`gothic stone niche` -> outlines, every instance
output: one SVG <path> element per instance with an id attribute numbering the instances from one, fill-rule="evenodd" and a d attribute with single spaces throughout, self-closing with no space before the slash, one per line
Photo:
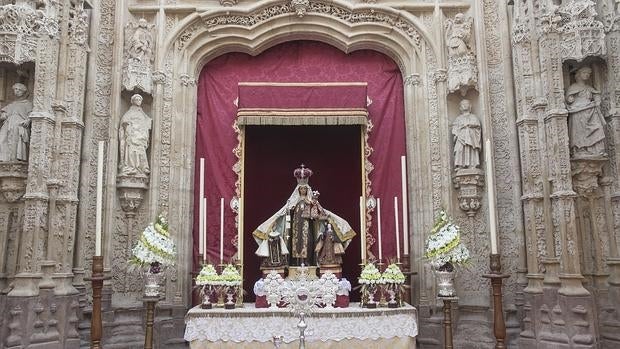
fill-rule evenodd
<path id="1" fill-rule="evenodd" d="M 484 178 L 482 170 L 479 169 L 480 163 L 481 139 L 481 124 L 477 116 L 471 113 L 471 102 L 467 99 L 462 99 L 459 104 L 460 114 L 455 118 L 452 128 L 452 134 L 454 138 L 454 162 L 455 174 L 453 180 L 454 186 L 458 191 L 457 195 L 459 203 L 459 207 L 466 212 L 469 217 L 473 217 L 480 207 L 481 191 L 484 184 Z"/>
<path id="2" fill-rule="evenodd" d="M 470 88 L 477 88 L 478 74 L 476 58 L 473 47 L 472 36 L 473 19 L 461 13 L 457 13 L 453 19 L 446 20 L 446 40 L 448 52 L 448 89 L 450 93 L 460 91 L 462 96 L 465 96 L 467 92 Z"/>
<path id="3" fill-rule="evenodd" d="M 152 119 L 143 111 L 142 106 L 143 97 L 138 94 L 134 94 L 131 98 L 131 106 L 121 118 L 119 128 L 119 150 L 120 154 L 118 170 L 117 185 L 121 202 L 121 206 L 126 213 L 134 213 L 139 207 L 144 198 L 144 194 L 148 188 L 150 170 L 147 151 L 150 144 L 150 132 L 152 125 Z"/>
<path id="4" fill-rule="evenodd" d="M 152 85 L 153 81 L 152 74 L 152 66 L 154 58 L 154 47 L 155 43 L 153 34 L 154 24 L 150 24 L 146 19 L 142 18 L 137 21 L 129 20 L 125 28 L 124 58 L 123 69 L 123 81 L 122 79 L 123 88 L 129 91 L 137 89 L 149 94 L 152 93 Z"/>

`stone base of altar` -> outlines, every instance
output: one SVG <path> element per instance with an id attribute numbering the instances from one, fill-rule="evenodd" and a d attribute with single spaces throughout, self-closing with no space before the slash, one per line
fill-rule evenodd
<path id="1" fill-rule="evenodd" d="M 417 317 L 417 310 L 409 305 L 394 309 L 383 308 L 371 309 L 361 308 L 358 303 L 352 303 L 349 308 L 324 308 L 315 310 L 306 320 L 308 327 L 306 331 L 306 345 L 312 348 L 415 348 L 415 338 L 418 334 Z M 186 325 L 185 340 L 189 342 L 192 349 L 213 348 L 274 348 L 274 338 L 281 338 L 280 348 L 299 348 L 299 332 L 296 326 L 298 320 L 288 309 L 276 308 L 255 308 L 253 304 L 246 303 L 243 308 L 231 310 L 218 309 L 204 310 L 197 307 L 190 309 L 185 318 Z"/>

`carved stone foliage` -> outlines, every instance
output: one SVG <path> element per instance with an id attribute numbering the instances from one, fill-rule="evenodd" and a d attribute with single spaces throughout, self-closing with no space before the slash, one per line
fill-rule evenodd
<path id="1" fill-rule="evenodd" d="M 597 19 L 596 3 L 591 0 L 573 0 L 566 1 L 560 6 L 551 7 L 549 11 L 541 16 L 541 24 L 540 29 L 543 33 L 547 33 L 551 32 L 560 33 L 561 37 L 560 52 L 558 56 L 565 60 L 570 59 L 580 61 L 588 57 L 604 55 L 606 51 L 605 46 L 605 36 L 603 23 Z"/>
<path id="2" fill-rule="evenodd" d="M 152 66 L 154 58 L 154 48 L 155 42 L 153 34 L 154 24 L 150 24 L 146 19 L 142 18 L 137 21 L 129 21 L 125 28 L 124 64 L 123 65 L 123 88 L 129 91 L 136 89 L 143 91 L 150 94 L 152 90 Z"/>
<path id="3" fill-rule="evenodd" d="M 461 13 L 457 13 L 453 19 L 448 19 L 446 23 L 446 40 L 448 52 L 448 91 L 453 92 L 460 91 L 463 97 L 469 88 L 476 88 L 478 80 L 478 74 L 476 58 L 472 43 L 472 33 L 473 19 Z"/>
<path id="4" fill-rule="evenodd" d="M 36 56 L 37 38 L 44 36 L 54 37 L 58 34 L 59 26 L 56 18 L 48 14 L 54 12 L 54 6 L 53 2 L 47 2 L 47 7 L 43 9 L 37 9 L 22 2 L 15 5 L 11 4 L 0 6 L 0 61 L 13 63 L 18 65 L 29 61 L 33 62 L 36 61 Z"/>
<path id="5" fill-rule="evenodd" d="M 78 45 L 83 46 L 87 45 L 89 32 L 88 31 L 89 18 L 84 8 L 84 4 L 83 0 L 78 1 L 72 1 L 69 11 L 69 35 L 72 42 Z"/>
<path id="6" fill-rule="evenodd" d="M 194 23 L 183 30 L 179 36 L 177 48 L 180 50 L 199 33 L 205 31 L 205 28 L 211 28 L 224 25 L 238 25 L 246 27 L 254 26 L 277 16 L 288 14 L 298 14 L 298 11 L 302 11 L 303 16 L 309 13 L 314 13 L 337 18 L 348 23 L 382 23 L 399 30 L 407 35 L 412 41 L 415 46 L 419 47 L 421 41 L 421 37 L 416 27 L 410 22 L 396 15 L 390 13 L 386 13 L 373 9 L 351 10 L 330 2 L 299 0 L 291 0 L 290 3 L 278 4 L 259 9 L 249 14 L 223 14 L 213 17 L 206 16 L 200 21 Z"/>

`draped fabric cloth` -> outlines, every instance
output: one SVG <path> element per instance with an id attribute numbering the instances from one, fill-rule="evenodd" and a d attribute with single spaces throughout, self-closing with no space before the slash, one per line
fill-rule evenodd
<path id="1" fill-rule="evenodd" d="M 395 62 L 384 54 L 369 49 L 345 53 L 323 42 L 293 41 L 274 46 L 255 56 L 242 53 L 227 53 L 208 62 L 201 72 L 198 83 L 195 164 L 199 164 L 200 158 L 206 158 L 205 193 L 207 200 L 207 255 L 209 260 L 219 262 L 219 202 L 222 196 L 227 204 L 235 194 L 235 183 L 238 175 L 232 170 L 237 160 L 233 152 L 239 141 L 233 125 L 238 111 L 234 101 L 239 98 L 239 82 L 317 82 L 367 82 L 367 94 L 373 102 L 366 109 L 373 126 L 368 143 L 374 150 L 369 158 L 374 168 L 370 175 L 373 195 L 387 200 L 400 195 L 400 157 L 405 154 L 405 134 L 403 82 L 400 70 Z M 247 147 L 243 165 L 246 176 L 244 184 L 244 279 L 249 286 L 260 277 L 259 259 L 255 254 L 256 245 L 252 241 L 252 231 L 281 206 L 295 181 L 290 172 L 303 161 L 314 170 L 313 188 L 322 192 L 321 202 L 352 225 L 352 230 L 359 232 L 359 197 L 361 193 L 361 176 L 360 149 L 355 154 L 351 149 L 360 147 L 359 126 L 276 127 L 246 126 L 246 141 L 250 144 L 250 131 L 254 138 L 266 136 L 262 148 L 272 149 L 271 144 L 282 139 L 291 139 L 288 133 L 306 133 L 314 138 L 313 148 L 322 149 L 310 161 L 300 158 L 297 151 L 300 147 L 293 143 L 273 148 L 272 159 L 253 159 Z M 226 205 L 224 213 L 224 258 L 226 262 L 237 252 L 234 243 L 237 233 L 234 212 Z M 354 238 L 345 256 L 343 275 L 352 281 L 358 273 L 360 238 Z M 198 241 L 199 166 L 195 166 L 194 199 L 194 241 Z M 395 235 L 383 233 L 383 254 L 387 257 L 395 256 Z M 394 219 L 383 219 L 383 232 L 395 232 Z M 394 217 L 394 208 L 387 204 L 382 209 L 382 217 Z M 339 145 L 343 134 L 351 134 L 350 142 L 345 146 Z M 198 265 L 198 244 L 194 243 L 194 264 Z M 369 232 L 376 237 L 376 223 Z M 322 133 L 317 137 L 315 132 L 320 127 Z M 347 158 L 332 159 L 341 154 Z M 377 243 L 372 250 L 377 254 Z"/>
<path id="2" fill-rule="evenodd" d="M 232 347 L 236 345 L 254 348 L 266 343 L 273 347 L 273 336 L 282 336 L 282 344 L 298 344 L 299 331 L 296 325 L 299 320 L 286 308 L 255 308 L 252 304 L 246 303 L 243 308 L 233 310 L 215 309 L 204 310 L 197 307 L 190 309 L 185 319 L 186 325 L 184 339 L 190 342 L 192 348 Z M 414 342 L 418 332 L 417 309 L 407 304 L 400 308 L 391 309 L 387 308 L 368 309 L 360 307 L 358 303 L 352 303 L 348 308 L 323 308 L 314 310 L 306 319 L 308 326 L 306 333 L 306 340 L 309 348 L 347 348 L 336 343 L 345 344 L 357 343 L 362 345 L 350 348 L 370 348 L 367 344 L 381 342 L 388 344 L 397 339 L 410 339 L 406 343 Z M 399 346 L 387 346 L 384 348 L 412 348 Z"/>

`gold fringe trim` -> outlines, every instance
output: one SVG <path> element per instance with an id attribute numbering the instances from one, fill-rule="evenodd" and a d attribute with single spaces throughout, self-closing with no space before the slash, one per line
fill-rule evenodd
<path id="1" fill-rule="evenodd" d="M 359 115 L 368 116 L 367 108 L 239 108 L 237 115 L 240 116 L 250 116 L 273 115 L 334 115 L 332 114 L 341 115 Z"/>
<path id="2" fill-rule="evenodd" d="M 292 126 L 315 125 L 360 125 L 365 126 L 367 123 L 367 116 L 314 116 L 290 115 L 288 116 L 239 116 L 238 121 L 239 125 L 277 125 Z"/>

